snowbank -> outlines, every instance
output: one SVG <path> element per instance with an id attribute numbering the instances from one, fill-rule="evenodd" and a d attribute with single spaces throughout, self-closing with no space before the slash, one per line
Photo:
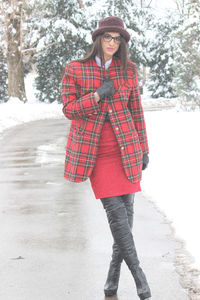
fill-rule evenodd
<path id="1" fill-rule="evenodd" d="M 59 118 L 63 116 L 64 116 L 62 112 L 62 105 L 55 102 L 51 104 L 36 102 L 38 101 L 24 103 L 17 98 L 10 98 L 10 100 L 6 103 L 0 104 L 0 133 L 4 130 L 13 126 L 21 124 L 25 122 L 27 122 L 40 119 L 55 118 Z"/>
<path id="2" fill-rule="evenodd" d="M 199 137 L 200 119 L 200 112 L 185 112 L 163 111 L 157 112 L 146 112 L 145 117 L 147 128 L 150 152 L 150 162 L 148 167 L 143 173 L 143 178 L 141 183 L 142 189 L 146 194 L 148 198 L 155 202 L 157 206 L 167 217 L 172 223 L 177 237 L 186 241 L 186 248 L 195 258 L 195 265 L 200 270 L 200 240 L 199 236 L 200 220 L 199 216 L 200 208 L 200 190 L 199 186 L 200 172 L 200 141 Z"/>

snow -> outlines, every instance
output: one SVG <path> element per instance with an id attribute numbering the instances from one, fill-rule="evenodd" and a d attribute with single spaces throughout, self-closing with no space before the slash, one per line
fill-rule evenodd
<path id="1" fill-rule="evenodd" d="M 141 183 L 143 193 L 167 216 L 175 230 L 175 236 L 186 242 L 186 248 L 195 259 L 193 266 L 200 270 L 200 243 L 199 236 L 200 220 L 199 216 L 200 208 L 200 190 L 199 185 L 200 171 L 200 143 L 199 139 L 200 117 L 200 112 L 177 112 L 176 107 L 169 110 L 161 111 L 145 111 L 145 116 L 150 152 L 150 162 L 148 167 L 143 173 L 143 177 Z M 7 128 L 33 120 L 51 118 L 59 118 L 64 117 L 62 110 L 62 104 L 54 103 L 50 104 L 37 102 L 33 94 L 34 90 L 31 75 L 28 75 L 25 80 L 28 102 L 24 104 L 16 98 L 12 98 L 6 103 L 0 104 L 0 132 L 2 132 Z M 145 106 L 156 100 L 150 99 L 144 95 L 143 100 Z M 165 105 L 170 99 L 161 99 Z M 42 152 L 42 148 L 37 150 Z"/>
<path id="2" fill-rule="evenodd" d="M 195 258 L 195 266 L 200 270 L 200 243 L 199 236 L 200 220 L 199 216 L 200 206 L 200 193 L 199 184 L 200 172 L 199 168 L 200 164 L 200 142 L 199 138 L 200 118 L 200 112 L 177 112 L 172 110 L 170 111 L 145 112 L 145 117 L 147 128 L 150 152 L 150 162 L 148 167 L 143 174 L 143 178 L 141 183 L 142 189 L 146 194 L 168 218 L 171 221 L 176 233 L 176 237 L 185 240 L 187 249 Z"/>
<path id="3" fill-rule="evenodd" d="M 32 73 L 25 77 L 25 85 L 28 102 L 24 103 L 17 98 L 12 97 L 5 103 L 0 104 L 0 133 L 6 129 L 16 125 L 23 124 L 21 123 L 37 120 L 39 119 L 58 118 L 63 116 L 62 109 L 62 105 L 55 102 L 51 103 L 52 104 L 46 103 L 42 103 L 37 101 L 34 95 L 35 89 L 33 83 L 33 79 L 36 74 Z"/>
<path id="4" fill-rule="evenodd" d="M 15 98 L 10 98 L 10 100 L 6 103 L 0 104 L 0 133 L 4 130 L 13 126 L 24 123 L 25 122 L 32 121 L 40 119 L 54 118 L 58 118 L 62 116 L 61 105 L 56 104 L 54 103 L 50 104 L 44 103 L 25 103 L 27 104 L 22 103 L 19 99 Z"/>
<path id="5" fill-rule="evenodd" d="M 42 37 L 39 41 L 37 45 L 37 51 L 39 51 L 43 48 L 45 47 L 45 37 Z"/>

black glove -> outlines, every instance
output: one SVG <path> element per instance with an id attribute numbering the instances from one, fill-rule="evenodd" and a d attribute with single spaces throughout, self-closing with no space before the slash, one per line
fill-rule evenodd
<path id="1" fill-rule="evenodd" d="M 144 154 L 143 157 L 143 163 L 142 170 L 146 169 L 148 165 L 149 161 L 149 159 L 148 154 Z"/>
<path id="2" fill-rule="evenodd" d="M 106 97 L 110 97 L 111 96 L 115 93 L 114 82 L 107 77 L 105 77 L 105 80 L 103 84 L 98 88 L 97 88 L 96 92 L 97 92 L 100 98 L 100 100 L 101 100 Z"/>

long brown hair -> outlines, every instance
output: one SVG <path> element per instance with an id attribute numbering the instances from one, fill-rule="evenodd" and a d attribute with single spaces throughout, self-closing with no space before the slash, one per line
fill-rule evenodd
<path id="1" fill-rule="evenodd" d="M 103 35 L 103 34 L 97 36 L 93 44 L 92 43 L 92 47 L 88 54 L 84 57 L 80 59 L 75 60 L 73 61 L 81 62 L 85 62 L 93 58 L 98 54 L 99 58 L 101 59 L 102 65 L 105 65 L 105 62 L 103 50 L 101 44 L 101 39 Z M 123 36 L 121 36 L 121 42 L 119 47 L 117 51 L 113 56 L 119 58 L 121 63 L 121 68 L 124 72 L 125 76 L 126 79 L 127 73 L 128 54 L 128 50 L 127 43 Z"/>

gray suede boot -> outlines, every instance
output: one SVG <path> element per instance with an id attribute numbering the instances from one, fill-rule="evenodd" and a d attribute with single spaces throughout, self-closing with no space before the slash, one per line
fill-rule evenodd
<path id="1" fill-rule="evenodd" d="M 105 296 L 109 297 L 110 296 L 116 295 L 118 287 L 120 274 L 121 266 L 123 259 L 122 254 L 121 256 L 120 250 L 115 241 L 112 248 L 113 248 L 112 259 L 110 263 L 109 269 L 106 282 L 104 286 L 104 290 Z M 127 194 L 122 196 L 126 209 L 128 218 L 128 222 L 131 230 L 132 230 L 133 222 L 133 210 L 134 198 L 135 194 L 133 193 L 131 194 Z"/>
<path id="2" fill-rule="evenodd" d="M 127 265 L 131 272 L 135 282 L 138 296 L 142 300 L 146 299 L 151 297 L 151 293 L 144 273 L 140 266 L 131 230 L 128 221 L 128 217 L 125 205 L 122 196 L 117 196 L 113 197 L 103 198 L 101 200 L 107 215 L 107 217 L 112 234 L 113 237 L 120 250 L 120 252 Z"/>

